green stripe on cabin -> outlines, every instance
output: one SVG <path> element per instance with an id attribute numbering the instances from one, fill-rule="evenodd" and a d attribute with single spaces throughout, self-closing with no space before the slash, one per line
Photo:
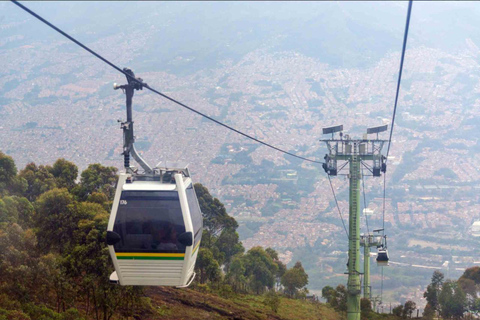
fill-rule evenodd
<path id="1" fill-rule="evenodd" d="M 184 260 L 184 257 L 170 257 L 152 256 L 117 256 L 117 259 L 122 260 Z"/>

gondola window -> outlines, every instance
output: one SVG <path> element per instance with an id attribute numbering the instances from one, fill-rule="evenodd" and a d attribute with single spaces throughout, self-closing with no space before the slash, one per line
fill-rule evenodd
<path id="1" fill-rule="evenodd" d="M 121 204 L 118 208 L 118 212 L 115 223 L 114 231 L 120 235 L 121 240 L 115 246 L 115 252 L 150 252 L 173 253 L 185 253 L 185 247 L 177 241 L 177 236 L 185 232 L 185 228 L 179 198 L 177 192 L 163 191 L 123 191 L 121 197 Z"/>

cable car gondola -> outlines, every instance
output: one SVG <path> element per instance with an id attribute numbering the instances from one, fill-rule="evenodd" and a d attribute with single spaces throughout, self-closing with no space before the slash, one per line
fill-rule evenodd
<path id="1" fill-rule="evenodd" d="M 161 165 L 151 168 L 136 151 L 134 143 L 132 112 L 132 100 L 135 90 L 141 90 L 145 83 L 129 69 L 123 68 L 129 84 L 123 85 L 114 84 L 114 90 L 121 89 L 126 95 L 127 121 L 120 123 L 123 130 L 123 151 L 125 172 L 120 174 L 107 230 L 107 244 L 115 270 L 110 277 L 110 281 L 122 285 L 136 285 L 171 286 L 184 287 L 189 285 L 195 277 L 194 268 L 203 230 L 203 219 L 188 168 L 184 165 Z M 130 165 L 130 154 L 142 168 L 143 172 Z"/>
<path id="2" fill-rule="evenodd" d="M 387 238 L 388 237 L 384 236 L 384 243 L 377 247 L 378 251 L 376 261 L 378 266 L 389 266 L 389 259 L 387 247 Z"/>
<path id="3" fill-rule="evenodd" d="M 377 265 L 380 266 L 389 266 L 389 261 L 388 250 L 385 248 L 381 248 L 378 250 L 377 259 L 376 257 Z"/>
<path id="4" fill-rule="evenodd" d="M 194 267 L 202 235 L 203 219 L 188 170 L 185 166 L 170 167 L 154 169 L 160 173 L 151 178 L 122 173 L 119 179 L 107 231 L 107 241 L 111 257 L 116 271 L 110 277 L 111 282 L 117 282 L 121 285 L 187 286 L 194 280 Z"/>

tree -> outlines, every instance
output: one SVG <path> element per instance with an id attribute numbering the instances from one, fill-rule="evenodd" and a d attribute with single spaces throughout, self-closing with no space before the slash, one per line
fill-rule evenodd
<path id="1" fill-rule="evenodd" d="M 109 276 L 113 270 L 105 239 L 108 220 L 106 205 L 109 201 L 102 188 L 84 196 L 90 201 L 79 201 L 65 188 L 55 188 L 57 184 L 73 187 L 75 166 L 61 159 L 53 167 L 30 164 L 18 175 L 12 178 L 6 188 L 0 191 L 0 280 L 0 319 L 47 319 L 80 320 L 84 316 L 89 319 L 104 320 L 114 318 L 147 319 L 154 312 L 149 299 L 143 296 L 141 288 L 113 286 L 109 283 Z M 12 187 L 16 181 L 25 182 L 25 189 Z M 32 205 L 23 193 L 36 201 Z M 82 306 L 82 316 L 74 306 Z M 23 313 L 11 310 L 22 310 Z"/>
<path id="2" fill-rule="evenodd" d="M 342 312 L 347 312 L 347 291 L 344 285 L 339 284 L 335 289 L 330 286 L 325 286 L 322 290 L 322 298 L 326 299 L 327 303 L 336 310 Z"/>
<path id="3" fill-rule="evenodd" d="M 474 280 L 462 277 L 460 277 L 457 282 L 458 282 L 458 284 L 462 290 L 464 292 L 469 296 L 472 298 L 475 298 L 477 293 L 477 285 Z"/>
<path id="4" fill-rule="evenodd" d="M 477 303 L 480 285 L 480 267 L 477 266 L 466 269 L 463 274 L 458 280 L 458 285 L 466 295 L 468 308 L 469 309 L 475 312 L 479 312 L 480 310 Z"/>
<path id="5" fill-rule="evenodd" d="M 427 320 L 433 320 L 435 315 L 435 311 L 431 306 L 429 303 L 427 303 L 424 310 L 423 314 L 423 318 Z"/>
<path id="6" fill-rule="evenodd" d="M 78 167 L 73 163 L 62 158 L 57 160 L 49 170 L 55 178 L 56 180 L 57 187 L 62 188 L 66 188 L 70 190 L 76 185 L 75 181 L 78 175 Z"/>
<path id="7" fill-rule="evenodd" d="M 88 218 L 75 214 L 78 213 L 75 209 L 73 196 L 69 193 L 67 189 L 53 189 L 41 195 L 35 203 L 36 211 L 34 218 L 34 222 L 37 229 L 37 235 L 39 242 L 39 246 L 45 253 L 54 248 L 58 252 L 62 253 L 71 241 L 73 233 L 77 226 L 80 219 Z"/>
<path id="8" fill-rule="evenodd" d="M 245 274 L 249 282 L 250 287 L 256 294 L 260 294 L 264 292 L 265 288 L 272 289 L 274 284 L 274 277 L 277 271 L 277 265 L 273 262 L 272 258 L 268 255 L 262 247 L 253 247 L 244 255 Z"/>
<path id="9" fill-rule="evenodd" d="M 478 286 L 480 283 L 480 268 L 479 266 L 475 266 L 465 270 L 464 273 L 461 277 L 462 278 L 469 279 L 473 280 Z"/>
<path id="10" fill-rule="evenodd" d="M 397 306 L 392 309 L 392 313 L 397 316 L 399 317 L 403 317 L 404 312 L 403 311 L 404 306 L 400 304 L 400 305 Z"/>
<path id="11" fill-rule="evenodd" d="M 232 287 L 235 292 L 240 292 L 238 291 L 247 292 L 247 279 L 245 275 L 246 271 L 244 263 L 244 258 L 242 254 L 238 254 L 233 258 L 228 271 L 225 278 L 226 280 Z"/>
<path id="12" fill-rule="evenodd" d="M 431 282 L 427 287 L 427 289 L 425 293 L 424 294 L 425 299 L 426 297 L 427 302 L 434 311 L 438 311 L 438 298 L 442 287 L 444 276 L 440 271 L 434 271 Z"/>
<path id="13" fill-rule="evenodd" d="M 28 184 L 26 180 L 22 177 L 18 175 L 16 175 L 7 185 L 6 191 L 5 189 L 3 193 L 6 194 L 7 192 L 12 195 L 17 195 L 21 197 L 24 197 L 26 192 L 28 188 Z M 2 193 L 1 190 L 1 186 L 0 189 L 0 194 Z"/>
<path id="14" fill-rule="evenodd" d="M 115 191 L 115 185 L 118 179 L 117 174 L 116 175 L 117 169 L 114 167 L 105 167 L 100 164 L 96 163 L 88 166 L 88 168 L 81 173 L 81 178 L 80 185 L 75 187 L 72 191 L 82 200 L 85 200 L 91 194 L 95 192 L 100 192 L 105 194 L 108 199 L 113 199 Z"/>
<path id="15" fill-rule="evenodd" d="M 346 312 L 347 310 L 347 290 L 345 286 L 343 285 L 338 285 L 336 288 L 336 310 Z"/>
<path id="16" fill-rule="evenodd" d="M 17 173 L 17 169 L 12 157 L 6 155 L 0 151 L 0 191 L 6 187 L 12 180 L 16 175 Z"/>
<path id="17" fill-rule="evenodd" d="M 41 165 L 37 167 L 34 162 L 28 164 L 24 169 L 20 171 L 19 176 L 27 181 L 27 188 L 25 196 L 28 200 L 33 202 L 38 197 L 45 192 L 52 189 L 56 188 L 56 181 L 54 176 L 50 173 L 51 167 Z"/>
<path id="18" fill-rule="evenodd" d="M 213 236 L 218 236 L 226 227 L 235 231 L 238 227 L 238 224 L 233 217 L 231 217 L 228 215 L 224 206 L 217 198 L 213 198 L 206 187 L 198 183 L 194 187 L 204 219 L 204 228 L 211 232 Z"/>
<path id="19" fill-rule="evenodd" d="M 322 298 L 326 300 L 326 302 L 332 306 L 333 307 L 335 303 L 336 297 L 336 291 L 333 287 L 329 286 L 324 286 L 326 287 L 322 288 Z"/>
<path id="20" fill-rule="evenodd" d="M 199 275 L 201 285 L 207 282 L 207 281 L 214 282 L 214 283 L 219 281 L 221 277 L 221 273 L 220 268 L 218 262 L 214 258 L 213 253 L 207 248 L 200 248 L 195 266 L 196 271 Z"/>
<path id="21" fill-rule="evenodd" d="M 23 303 L 28 302 L 32 293 L 32 281 L 34 278 L 34 269 L 37 265 L 38 254 L 35 250 L 36 240 L 32 231 L 25 232 L 17 223 L 0 224 L 0 279 L 2 279 L 1 293 L 6 294 L 9 299 Z"/>
<path id="22" fill-rule="evenodd" d="M 416 308 L 416 303 L 410 300 L 408 301 L 406 301 L 403 308 L 403 318 L 412 317 L 412 314 L 413 312 Z"/>
<path id="23" fill-rule="evenodd" d="M 269 248 L 265 249 L 266 252 L 272 259 L 277 266 L 277 272 L 275 275 L 276 286 L 279 287 L 281 283 L 281 279 L 287 270 L 287 268 L 285 264 L 279 259 L 278 254 L 275 250 L 271 248 Z"/>
<path id="24" fill-rule="evenodd" d="M 438 298 L 439 305 L 440 309 L 440 313 L 442 317 L 448 319 L 453 317 L 455 319 L 460 319 L 465 311 L 466 303 L 466 298 L 465 294 L 459 286 L 457 282 L 450 280 L 448 280 L 443 283 L 442 289 Z"/>
<path id="25" fill-rule="evenodd" d="M 100 205 L 108 212 L 111 210 L 113 201 L 110 201 L 104 193 L 96 192 L 94 192 L 88 196 L 86 200 L 87 202 L 96 203 Z"/>
<path id="26" fill-rule="evenodd" d="M 33 211 L 34 211 L 32 204 L 27 199 L 23 197 L 13 196 L 7 196 L 0 200 L 0 222 L 7 222 L 19 223 L 23 227 L 30 227 L 32 224 Z"/>
<path id="27" fill-rule="evenodd" d="M 37 240 L 34 233 L 31 229 L 24 230 L 16 223 L 0 224 L 0 279 L 2 279 L 0 289 L 0 299 L 3 307 L 8 304 L 8 300 L 15 301 L 23 305 L 30 303 L 55 305 L 56 299 L 52 289 L 54 288 L 53 284 L 56 272 L 48 261 L 57 260 L 54 255 L 42 256 L 37 248 Z"/>
<path id="28" fill-rule="evenodd" d="M 361 319 L 363 320 L 367 320 L 371 318 L 372 308 L 371 302 L 370 299 L 366 298 L 361 298 L 360 304 L 361 314 Z"/>
<path id="29" fill-rule="evenodd" d="M 239 236 L 236 230 L 238 225 L 234 218 L 228 215 L 224 206 L 217 198 L 213 198 L 206 187 L 197 183 L 195 186 L 195 190 L 203 216 L 204 224 L 204 228 L 202 236 L 202 247 L 208 249 L 212 253 L 213 259 L 217 261 L 220 266 L 224 265 L 224 270 L 228 273 L 232 258 L 236 255 L 244 252 L 244 248 L 242 244 L 239 240 Z"/>
<path id="30" fill-rule="evenodd" d="M 225 266 L 225 270 L 228 272 L 229 267 L 232 257 L 239 253 L 243 253 L 245 249 L 242 244 L 239 240 L 239 236 L 237 232 L 233 229 L 229 228 L 224 228 L 218 238 L 215 242 L 215 246 L 218 248 L 219 252 L 223 253 L 223 261 L 222 261 Z"/>
<path id="31" fill-rule="evenodd" d="M 17 169 L 15 164 L 13 160 L 10 156 L 6 155 L 0 151 L 0 196 L 5 195 L 22 195 L 26 191 L 27 187 L 27 182 L 22 178 L 17 175 Z"/>
<path id="32" fill-rule="evenodd" d="M 287 270 L 283 276 L 281 282 L 285 289 L 285 293 L 290 297 L 295 296 L 297 292 L 308 284 L 308 276 L 305 271 L 300 261 L 298 261 L 292 268 Z"/>

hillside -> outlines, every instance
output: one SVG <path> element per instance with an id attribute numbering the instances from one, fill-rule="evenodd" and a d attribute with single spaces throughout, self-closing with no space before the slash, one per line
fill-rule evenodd
<path id="1" fill-rule="evenodd" d="M 315 319 L 319 316 L 323 319 L 339 319 L 339 315 L 324 304 L 306 301 L 308 277 L 299 261 L 289 270 L 278 258 L 278 254 L 271 248 L 254 247 L 246 252 L 236 232 L 238 225 L 233 217 L 229 217 L 222 203 L 211 195 L 200 183 L 195 188 L 203 215 L 204 223 L 203 237 L 196 264 L 197 279 L 189 289 L 179 289 L 171 287 L 124 287 L 111 284 L 108 280 L 113 268 L 105 240 L 108 219 L 117 177 L 115 168 L 94 164 L 82 172 L 78 181 L 78 167 L 65 159 L 58 159 L 53 165 L 39 166 L 31 163 L 18 172 L 12 158 L 0 152 L 0 320 L 147 319 L 299 319 Z"/>
<path id="2" fill-rule="evenodd" d="M 18 172 L 12 158 L 0 152 L 0 320 L 43 320 L 186 319 L 243 319 L 248 320 L 277 319 L 319 319 L 330 320 L 343 319 L 346 303 L 346 290 L 342 285 L 328 291 L 328 304 L 319 303 L 317 297 L 308 300 L 308 277 L 299 261 L 289 269 L 279 259 L 275 250 L 258 246 L 245 251 L 236 231 L 238 225 L 234 218 L 230 217 L 221 202 L 211 196 L 207 188 L 199 184 L 194 185 L 203 216 L 204 226 L 201 245 L 195 267 L 197 276 L 190 288 L 158 287 L 137 287 L 113 285 L 108 281 L 113 268 L 106 243 L 106 230 L 117 177 L 115 168 L 92 164 L 78 176 L 76 164 L 60 158 L 51 167 L 31 163 Z M 362 313 L 372 320 L 371 306 L 369 301 L 362 306 Z"/>
<path id="3" fill-rule="evenodd" d="M 252 320 L 275 319 L 315 319 L 332 320 L 343 319 L 339 314 L 325 304 L 302 300 L 280 298 L 279 308 L 277 313 L 273 312 L 271 308 L 266 304 L 264 296 L 248 295 L 234 295 L 226 299 L 212 293 L 204 293 L 191 289 L 180 289 L 165 287 L 156 287 L 146 289 L 146 294 L 152 299 L 152 303 L 157 309 L 159 317 L 154 319 L 178 320 L 183 319 L 239 319 Z"/>

